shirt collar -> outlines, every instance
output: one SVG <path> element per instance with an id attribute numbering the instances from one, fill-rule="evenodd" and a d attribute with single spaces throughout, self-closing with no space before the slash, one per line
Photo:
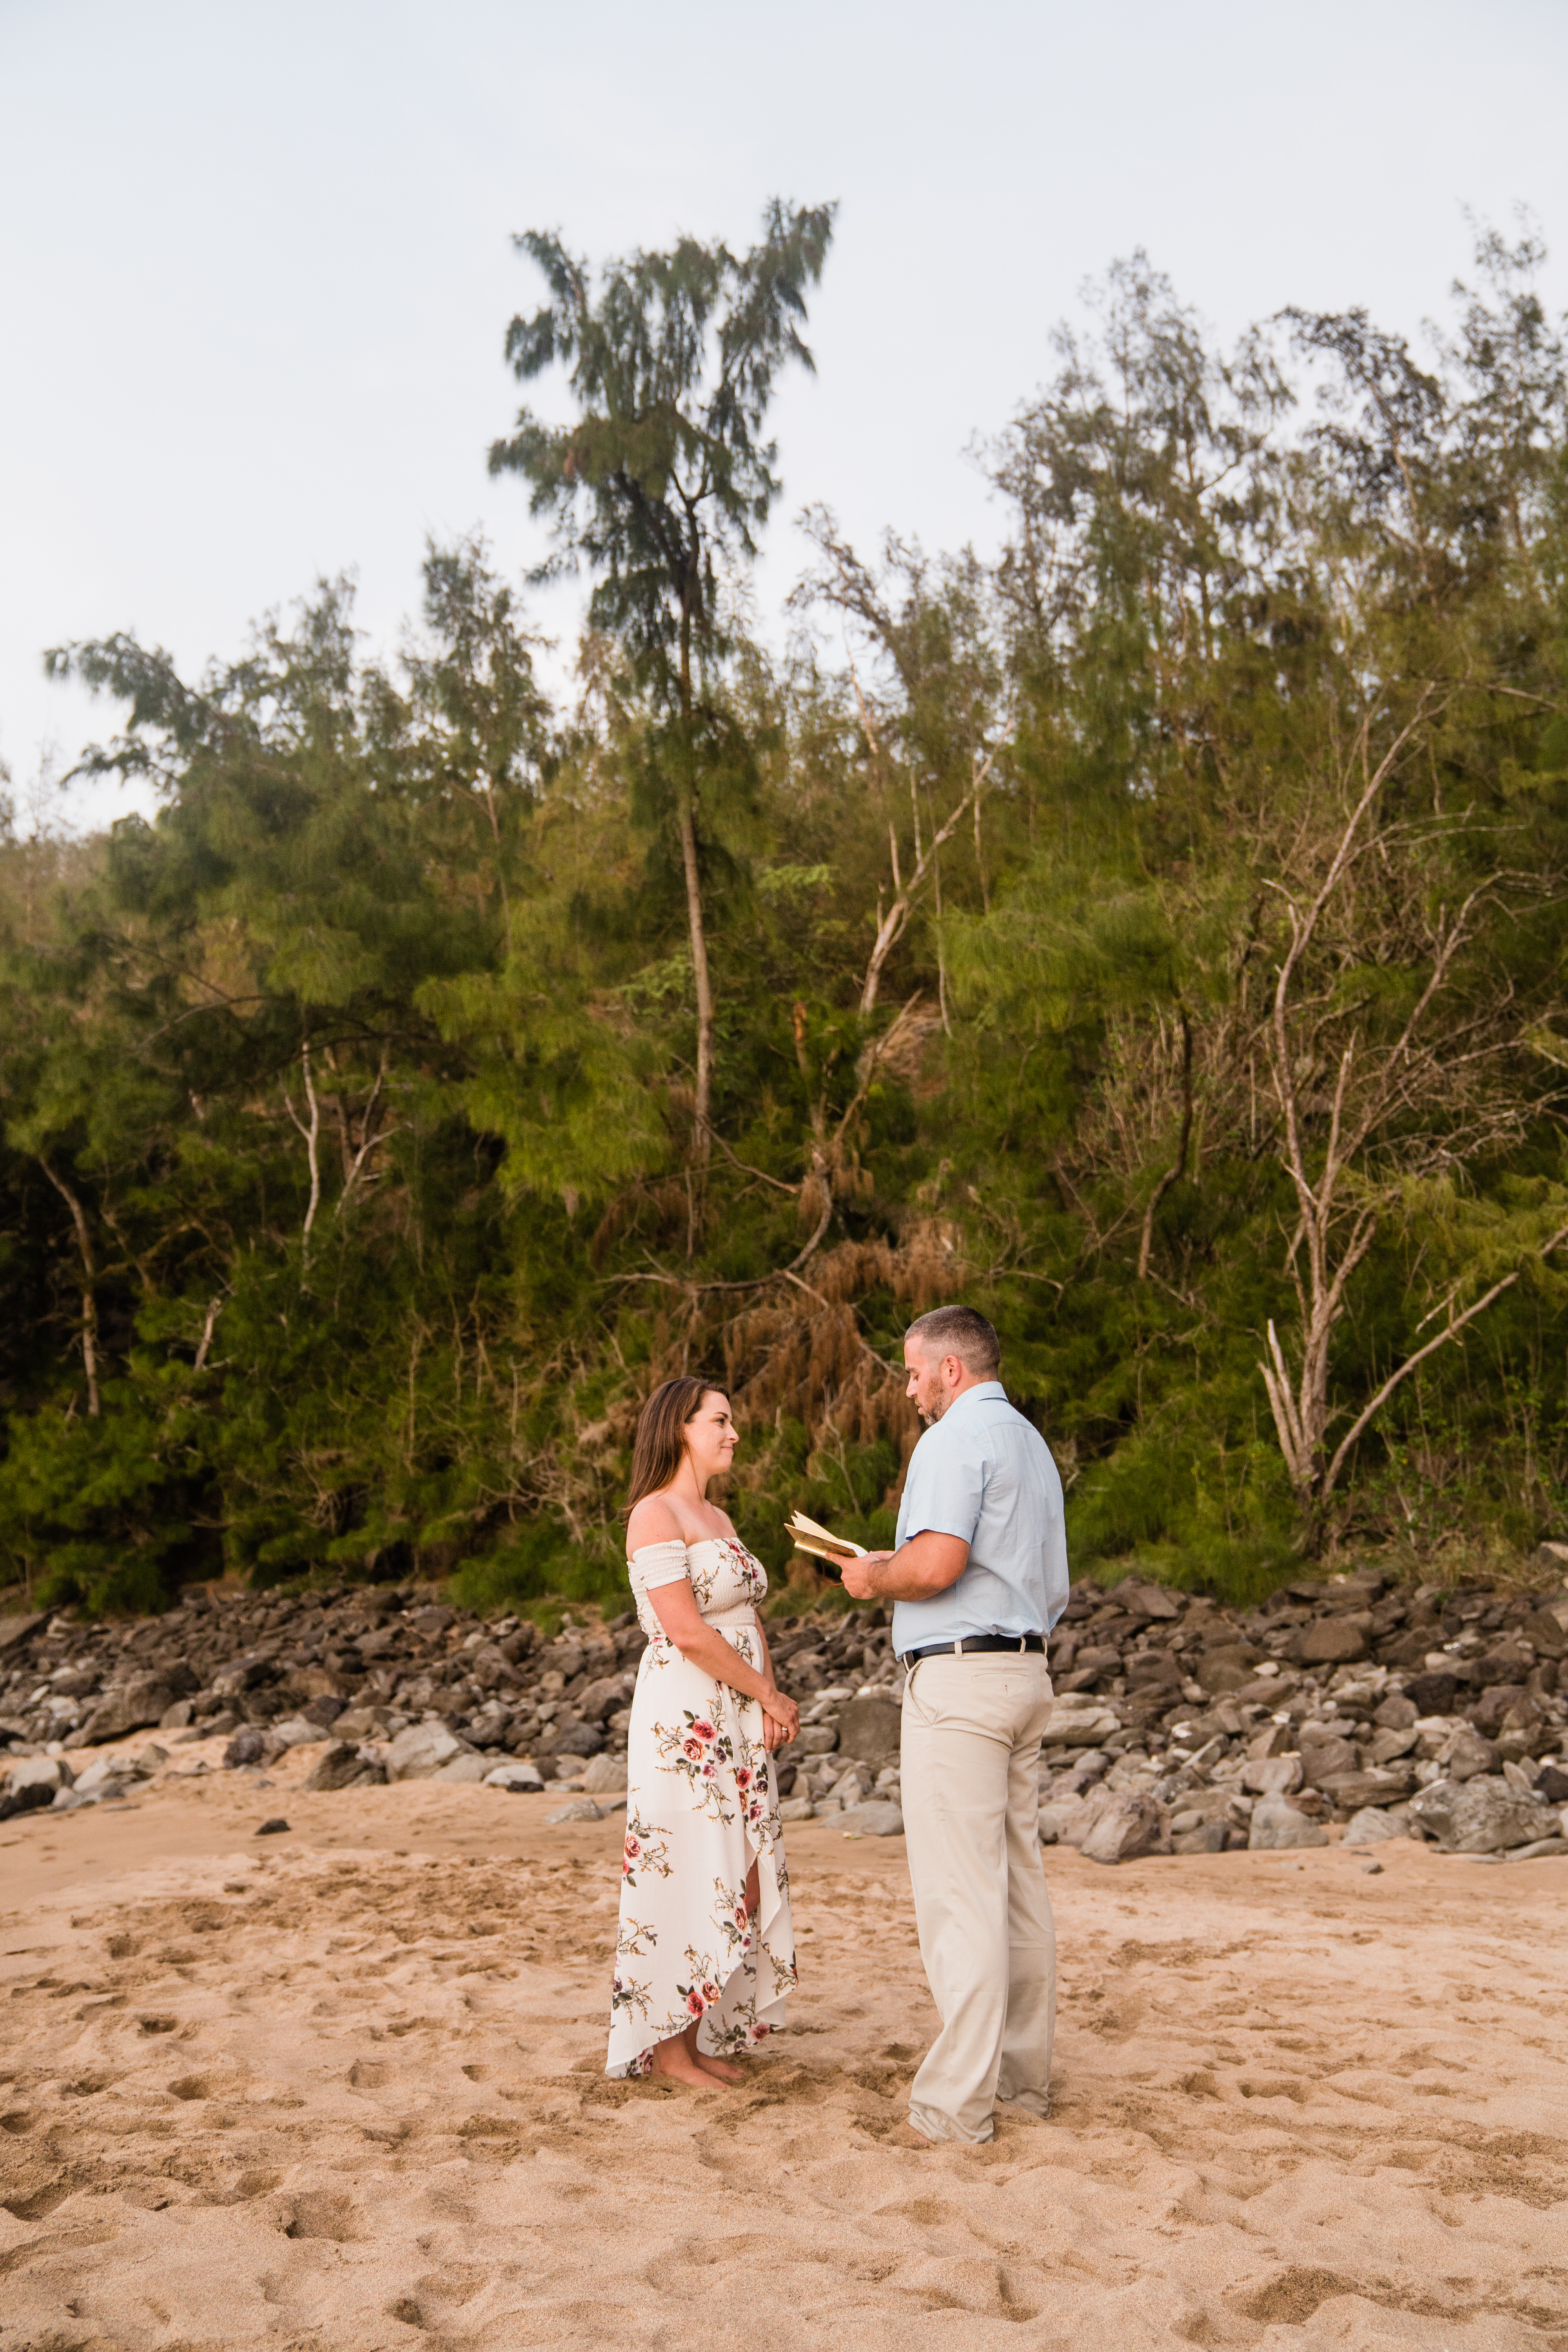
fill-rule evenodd
<path id="1" fill-rule="evenodd" d="M 974 1387 L 963 1391 L 949 1407 L 943 1420 L 950 1419 L 953 1412 L 961 1409 L 971 1401 L 1007 1400 L 1004 1385 L 998 1381 L 994 1380 L 977 1383 Z"/>

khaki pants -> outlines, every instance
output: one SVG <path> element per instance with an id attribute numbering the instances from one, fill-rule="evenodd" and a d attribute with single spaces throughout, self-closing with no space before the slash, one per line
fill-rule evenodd
<path id="1" fill-rule="evenodd" d="M 905 1692 L 901 1727 L 901 1794 L 921 1957 L 942 2025 L 911 2086 L 910 2121 L 929 2137 L 971 2142 L 992 2139 L 994 2100 L 1013 2100 L 1043 2116 L 1047 2111 L 1056 1990 L 1055 1929 L 1037 1837 L 1037 1759 L 1053 1695 L 1043 1654 L 994 1654 L 927 1658 L 915 1665 Z"/>

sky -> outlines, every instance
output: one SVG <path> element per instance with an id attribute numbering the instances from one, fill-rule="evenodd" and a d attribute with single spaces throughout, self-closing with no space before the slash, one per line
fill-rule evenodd
<path id="1" fill-rule="evenodd" d="M 1415 338 L 1469 261 L 1468 211 L 1506 229 L 1523 203 L 1555 247 L 1545 282 L 1554 309 L 1568 307 L 1568 146 L 1560 134 L 1568 24 L 1562 0 L 1317 0 L 1310 12 L 1229 0 L 1033 1 L 805 0 L 770 10 L 693 0 L 568 9 L 514 0 L 0 0 L 0 751 L 26 824 L 41 774 L 114 730 L 115 709 L 44 679 L 45 646 L 125 628 L 171 649 L 187 674 L 242 650 L 254 618 L 352 569 L 368 647 L 390 655 L 416 601 L 424 544 L 479 528 L 514 578 L 544 552 L 518 480 L 487 477 L 485 454 L 522 398 L 501 357 L 506 321 L 542 296 L 512 234 L 549 226 L 591 258 L 664 245 L 681 232 L 749 244 L 769 197 L 839 204 L 836 239 L 808 327 L 818 373 L 787 377 L 774 408 L 784 486 L 756 583 L 761 625 L 779 637 L 784 598 L 806 562 L 798 511 L 823 500 L 863 547 L 890 525 L 935 549 L 997 545 L 1003 522 L 973 453 L 1052 372 L 1051 330 L 1112 259 L 1142 246 L 1225 338 L 1288 303 L 1333 310 L 1356 305 Z M 69 791 L 65 818 L 80 828 L 146 803 L 110 782 Z M 568 586 L 534 602 L 564 671 L 584 592 Z M 547 381 L 529 395 L 548 415 L 563 398 Z"/>

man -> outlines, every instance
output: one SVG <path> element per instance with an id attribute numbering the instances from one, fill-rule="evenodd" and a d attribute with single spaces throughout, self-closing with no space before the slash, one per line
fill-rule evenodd
<path id="1" fill-rule="evenodd" d="M 894 1601 L 893 1643 L 908 1673 L 901 1722 L 902 1801 L 921 1956 L 942 2025 L 912 2084 L 909 2121 L 924 2138 L 981 2143 L 994 2137 L 993 2106 L 998 2096 L 1043 2120 L 1049 2113 L 1049 2068 L 1055 2014 L 1055 1929 L 1037 1840 L 1037 1758 L 1052 1700 L 1045 1639 L 1067 1601 L 1068 1586 L 1060 1477 L 1045 1441 L 1008 1401 L 997 1375 L 1001 1352 L 994 1327 L 976 1311 L 957 1304 L 921 1316 L 905 1338 L 908 1392 L 928 1425 L 910 1461 L 892 1553 L 871 1553 L 844 1568 L 844 1588 L 857 1599 Z"/>

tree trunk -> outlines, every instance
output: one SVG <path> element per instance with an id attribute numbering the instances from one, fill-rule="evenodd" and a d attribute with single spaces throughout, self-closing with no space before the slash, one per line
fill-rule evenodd
<path id="1" fill-rule="evenodd" d="M 697 1009 L 697 1040 L 694 1122 L 694 1157 L 699 1166 L 705 1169 L 710 1155 L 710 1111 L 714 1034 L 714 1018 L 695 822 L 695 787 L 690 662 L 690 603 L 683 597 L 680 644 L 680 681 L 683 745 L 687 772 L 679 780 L 679 819 Z"/>
<path id="2" fill-rule="evenodd" d="M 96 1268 L 89 1231 L 79 1198 L 40 1155 L 39 1165 L 70 1209 L 83 1266 L 82 1291 L 82 1346 L 88 1396 L 89 1417 L 100 1416 L 97 1346 L 99 1328 L 95 1292 Z"/>

